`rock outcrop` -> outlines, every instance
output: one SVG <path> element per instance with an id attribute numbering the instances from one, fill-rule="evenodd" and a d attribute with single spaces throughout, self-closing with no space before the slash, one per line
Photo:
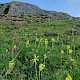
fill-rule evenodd
<path id="1" fill-rule="evenodd" d="M 33 17 L 37 20 L 35 21 L 43 20 L 41 21 L 46 20 L 52 20 L 61 19 L 59 20 L 64 19 L 68 19 L 72 17 L 66 13 L 59 12 L 53 11 L 48 11 L 41 9 L 38 7 L 34 5 L 26 3 L 15 1 L 12 2 L 3 4 L 0 4 L 0 21 L 1 23 L 3 19 L 4 22 L 4 18 L 6 20 L 13 20 L 13 16 L 15 19 L 15 21 L 17 21 L 16 16 L 17 18 L 21 18 L 21 21 L 24 20 L 28 20 L 26 19 L 30 20 L 29 19 L 31 20 L 31 16 L 33 19 Z M 20 21 L 19 19 L 18 20 Z"/>

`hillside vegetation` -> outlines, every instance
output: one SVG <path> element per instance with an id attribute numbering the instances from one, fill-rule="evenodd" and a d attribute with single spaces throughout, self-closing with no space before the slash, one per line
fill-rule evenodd
<path id="1" fill-rule="evenodd" d="M 0 80 L 80 80 L 80 21 L 78 20 L 71 20 L 67 19 L 65 20 L 57 20 L 45 21 L 41 21 L 29 24 L 30 23 L 20 24 L 0 24 Z"/>

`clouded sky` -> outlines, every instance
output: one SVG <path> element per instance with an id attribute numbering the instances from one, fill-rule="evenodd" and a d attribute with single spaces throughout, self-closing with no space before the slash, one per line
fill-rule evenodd
<path id="1" fill-rule="evenodd" d="M 43 9 L 48 10 L 54 10 L 60 12 L 64 12 L 70 14 L 71 16 L 75 16 L 80 17 L 80 0 L 16 0 L 14 1 L 19 1 L 28 3 L 36 5 Z M 0 3 L 5 3 L 13 1 L 14 0 L 0 0 Z"/>

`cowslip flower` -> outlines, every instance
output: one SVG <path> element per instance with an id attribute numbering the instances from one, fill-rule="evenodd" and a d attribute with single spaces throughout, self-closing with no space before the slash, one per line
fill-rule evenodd
<path id="1" fill-rule="evenodd" d="M 43 42 L 43 38 L 40 38 L 40 43 L 42 46 Z"/>
<path id="2" fill-rule="evenodd" d="M 47 48 L 48 43 L 48 39 L 45 39 L 45 45 Z"/>
<path id="3" fill-rule="evenodd" d="M 18 47 L 15 45 L 12 47 L 15 49 Z"/>
<path id="4" fill-rule="evenodd" d="M 73 52 L 73 50 L 71 49 L 69 49 L 69 53 L 72 54 Z"/>
<path id="5" fill-rule="evenodd" d="M 39 56 L 36 56 L 36 54 L 34 54 L 34 59 L 30 60 L 34 63 L 32 64 L 37 63 L 38 60 L 39 62 Z"/>
<path id="6" fill-rule="evenodd" d="M 6 52 L 8 52 L 8 49 L 6 49 Z"/>
<path id="7" fill-rule="evenodd" d="M 67 49 L 69 50 L 70 49 L 70 45 L 67 45 Z"/>
<path id="8" fill-rule="evenodd" d="M 15 63 L 15 61 L 13 60 L 9 62 L 9 68 L 10 68 L 14 67 Z"/>
<path id="9" fill-rule="evenodd" d="M 45 64 L 40 64 L 39 67 L 39 71 L 43 71 L 45 68 Z"/>
<path id="10" fill-rule="evenodd" d="M 74 63 L 76 63 L 75 59 L 71 59 L 73 58 L 69 59 Z"/>
<path id="11" fill-rule="evenodd" d="M 61 54 L 64 54 L 64 50 L 61 50 Z"/>
<path id="12" fill-rule="evenodd" d="M 53 38 L 50 39 L 52 40 L 50 41 L 55 42 L 55 39 Z"/>
<path id="13" fill-rule="evenodd" d="M 43 38 L 40 38 L 40 43 L 43 42 Z"/>
<path id="14" fill-rule="evenodd" d="M 40 41 L 38 40 L 40 39 L 36 37 L 36 42 Z"/>
<path id="15" fill-rule="evenodd" d="M 47 55 L 45 53 L 44 55 L 44 59 L 47 59 Z"/>
<path id="16" fill-rule="evenodd" d="M 72 78 L 68 73 L 68 75 L 65 80 L 72 80 Z"/>
<path id="17" fill-rule="evenodd" d="M 30 42 L 28 39 L 26 42 L 26 46 L 28 46 Z"/>

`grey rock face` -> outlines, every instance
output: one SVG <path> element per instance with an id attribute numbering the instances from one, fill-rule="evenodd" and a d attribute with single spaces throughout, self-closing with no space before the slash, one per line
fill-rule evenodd
<path id="1" fill-rule="evenodd" d="M 18 16 L 26 14 L 33 14 L 34 15 L 43 14 L 44 11 L 36 6 L 26 3 L 17 2 L 13 2 L 10 4 L 9 13 L 7 14 L 11 15 Z"/>
<path id="2" fill-rule="evenodd" d="M 26 3 L 18 2 L 19 1 L 14 1 L 12 2 L 0 5 L 0 14 L 6 14 L 12 16 L 19 16 L 27 14 L 40 15 L 46 15 L 52 18 L 53 19 L 63 19 L 71 17 L 71 16 L 65 13 L 58 12 L 54 11 L 48 11 L 41 9 L 38 7 L 34 5 Z"/>

